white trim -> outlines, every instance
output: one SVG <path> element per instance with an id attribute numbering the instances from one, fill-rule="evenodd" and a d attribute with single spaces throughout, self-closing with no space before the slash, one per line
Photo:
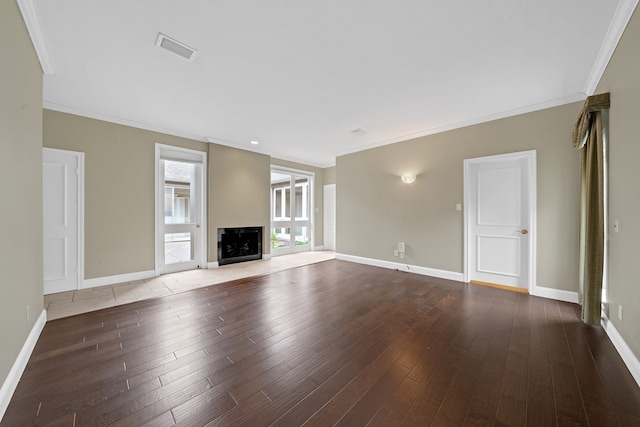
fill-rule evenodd
<path id="1" fill-rule="evenodd" d="M 327 164 L 315 163 L 311 163 L 308 161 L 292 157 L 284 156 L 273 151 L 267 150 L 255 145 L 251 145 L 250 143 L 237 143 L 213 137 L 208 136 L 204 138 L 207 142 L 238 149 L 257 153 L 270 156 L 274 159 L 278 159 L 320 168 L 335 166 L 335 156 L 333 162 Z"/>
<path id="2" fill-rule="evenodd" d="M 262 256 L 262 260 L 269 260 L 273 257 L 272 256 L 271 254 L 264 254 L 263 252 Z"/>
<path id="3" fill-rule="evenodd" d="M 336 253 L 334 258 L 340 260 L 379 267 L 407 272 L 461 282 L 463 282 L 463 274 L 461 273 L 442 270 L 393 262 L 356 256 L 344 254 Z"/>
<path id="4" fill-rule="evenodd" d="M 540 297 L 572 303 L 578 304 L 578 294 L 577 292 L 562 290 L 551 288 L 538 286 L 534 286 L 532 290 L 530 290 L 530 295 Z"/>
<path id="5" fill-rule="evenodd" d="M 47 75 L 55 74 L 55 69 L 53 59 L 49 48 L 35 0 L 17 0 L 18 5 L 40 63 L 43 73 Z"/>
<path id="6" fill-rule="evenodd" d="M 324 250 L 324 246 L 322 244 L 321 246 L 317 246 L 313 247 L 312 251 L 322 251 Z"/>
<path id="7" fill-rule="evenodd" d="M 596 89 L 599 82 L 602 77 L 632 15 L 638 3 L 638 0 L 621 0 L 614 15 L 606 35 L 586 83 L 584 90 L 585 94 L 592 95 Z"/>
<path id="8" fill-rule="evenodd" d="M 208 262 L 207 264 L 207 268 L 210 269 L 214 269 L 219 267 L 219 262 Z"/>
<path id="9" fill-rule="evenodd" d="M 1 421 L 8 407 L 14 392 L 25 369 L 41 333 L 46 323 L 47 318 L 46 311 L 44 308 L 31 330 L 7 377 L 4 381 L 0 390 L 0 421 Z"/>
<path id="10" fill-rule="evenodd" d="M 490 122 L 501 119 L 541 110 L 547 109 L 580 101 L 584 101 L 587 96 L 583 92 L 565 97 L 527 106 L 505 111 L 460 122 L 456 122 L 446 125 L 417 132 L 400 136 L 377 142 L 360 146 L 355 148 L 338 152 L 333 154 L 337 157 L 395 143 L 409 140 L 425 136 L 437 134 L 478 124 Z"/>
<path id="11" fill-rule="evenodd" d="M 496 160 L 518 159 L 523 158 L 527 161 L 529 172 L 529 213 L 529 248 L 529 273 L 527 278 L 529 294 L 534 294 L 536 287 L 536 280 L 537 260 L 536 256 L 537 246 L 537 154 L 536 150 L 525 151 L 466 159 L 463 162 L 463 177 L 464 189 L 463 202 L 465 207 L 464 211 L 463 254 L 463 276 L 465 282 L 469 282 L 470 269 L 469 250 L 469 238 L 468 223 L 469 219 L 468 212 L 472 207 L 470 190 L 474 183 L 469 182 L 471 178 L 469 170 L 472 163 L 488 162 Z"/>
<path id="12" fill-rule="evenodd" d="M 611 321 L 604 315 L 601 323 L 603 328 L 621 357 L 638 385 L 640 386 L 640 362 L 634 354 L 623 338 L 616 329 Z"/>
<path id="13" fill-rule="evenodd" d="M 156 277 L 155 270 L 149 270 L 133 273 L 129 273 L 110 276 L 98 277 L 100 278 L 85 279 L 83 289 L 91 288 L 122 283 L 129 282 L 151 278 Z"/>

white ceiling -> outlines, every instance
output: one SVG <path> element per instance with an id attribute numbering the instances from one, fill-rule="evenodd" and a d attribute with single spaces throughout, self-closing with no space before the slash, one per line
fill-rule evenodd
<path id="1" fill-rule="evenodd" d="M 42 33 L 37 49 L 41 62 L 48 59 L 44 80 L 44 107 L 260 152 L 317 166 L 331 166 L 338 155 L 520 113 L 579 100 L 592 93 L 638 0 L 339 0 L 312 1 L 302 0 L 101 0 L 18 0 L 21 5 L 33 5 L 41 22 L 27 23 L 33 38 L 35 28 Z M 199 51 L 191 62 L 154 45 L 159 31 Z M 250 144 L 253 139 L 261 142 L 257 147 Z"/>

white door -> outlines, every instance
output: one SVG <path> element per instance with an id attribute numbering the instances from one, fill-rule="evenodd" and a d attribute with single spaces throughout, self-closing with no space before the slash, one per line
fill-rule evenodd
<path id="1" fill-rule="evenodd" d="M 291 253 L 307 251 L 311 250 L 312 245 L 313 193 L 313 174 L 291 169 L 274 167 L 271 171 L 271 231 L 270 235 L 271 245 L 271 255 L 276 256 Z"/>
<path id="2" fill-rule="evenodd" d="M 48 294 L 80 289 L 81 282 L 82 250 L 81 237 L 82 201 L 82 188 L 84 165 L 84 154 L 80 153 L 43 148 L 43 268 L 44 294 Z"/>
<path id="3" fill-rule="evenodd" d="M 465 205 L 466 267 L 467 281 L 475 281 L 520 288 L 531 290 L 533 285 L 535 236 L 535 181 L 536 155 L 535 151 L 517 153 L 464 160 L 465 180 Z"/>
<path id="4" fill-rule="evenodd" d="M 205 214 L 205 177 L 206 153 L 167 146 L 157 145 L 156 153 L 157 161 L 156 196 L 157 206 L 157 272 L 160 274 L 206 267 Z"/>
<path id="5" fill-rule="evenodd" d="M 329 250 L 336 250 L 336 184 L 324 185 L 324 214 L 323 218 L 324 230 L 324 249 Z"/>

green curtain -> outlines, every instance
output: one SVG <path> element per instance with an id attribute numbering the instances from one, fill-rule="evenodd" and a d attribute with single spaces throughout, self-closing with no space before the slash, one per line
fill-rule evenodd
<path id="1" fill-rule="evenodd" d="M 580 251 L 579 298 L 582 309 L 582 319 L 585 323 L 594 324 L 599 324 L 601 320 L 601 308 L 605 241 L 604 230 L 604 214 L 605 210 L 604 201 L 604 141 L 602 121 L 602 110 L 608 109 L 610 105 L 609 93 L 591 96 L 587 99 L 578 119 L 573 134 L 573 143 L 574 147 L 581 150 L 581 166 L 580 189 L 581 196 L 580 223 Z"/>

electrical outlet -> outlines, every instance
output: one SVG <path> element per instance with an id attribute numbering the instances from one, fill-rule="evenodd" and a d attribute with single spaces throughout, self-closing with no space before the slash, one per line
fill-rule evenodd
<path id="1" fill-rule="evenodd" d="M 399 253 L 397 249 L 395 249 L 394 252 L 394 256 L 397 257 L 399 256 Z"/>
<path id="2" fill-rule="evenodd" d="M 618 315 L 619 319 L 619 320 L 623 320 L 623 309 L 622 305 L 619 305 Z"/>

